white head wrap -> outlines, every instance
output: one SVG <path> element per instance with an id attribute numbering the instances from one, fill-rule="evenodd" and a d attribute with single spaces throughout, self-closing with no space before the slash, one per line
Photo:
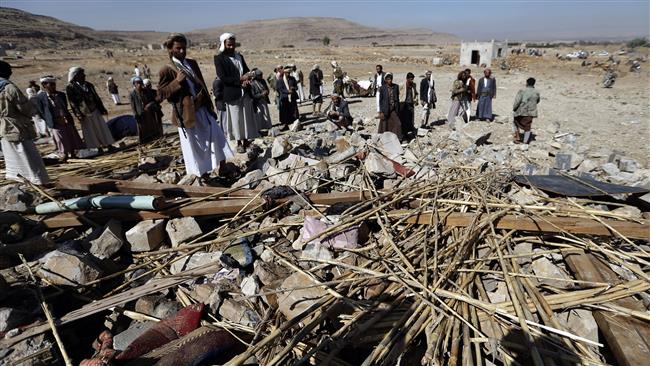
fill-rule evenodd
<path id="1" fill-rule="evenodd" d="M 235 38 L 235 34 L 231 33 L 222 33 L 220 37 L 220 46 L 219 51 L 222 52 L 225 50 L 225 41 L 229 39 L 233 39 Z"/>
<path id="2" fill-rule="evenodd" d="M 151 83 L 150 79 L 146 78 L 143 81 L 143 85 L 146 86 L 152 85 L 151 84 Z"/>
<path id="3" fill-rule="evenodd" d="M 31 87 L 30 87 L 26 89 L 26 93 L 28 98 L 30 99 L 36 95 L 35 90 Z"/>
<path id="4" fill-rule="evenodd" d="M 331 64 L 332 67 L 338 67 L 338 65 L 337 61 L 332 61 Z"/>
<path id="5" fill-rule="evenodd" d="M 56 78 L 54 76 L 50 75 L 46 75 L 46 76 L 41 77 L 39 81 L 41 82 L 39 83 L 54 83 L 56 82 Z"/>
<path id="6" fill-rule="evenodd" d="M 74 66 L 69 69 L 68 78 L 68 82 L 72 82 L 72 81 L 78 73 L 83 71 L 83 68 L 82 68 L 78 66 Z"/>

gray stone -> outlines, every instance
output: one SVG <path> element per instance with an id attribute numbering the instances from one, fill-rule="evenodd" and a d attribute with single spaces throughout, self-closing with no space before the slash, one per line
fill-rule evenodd
<path id="1" fill-rule="evenodd" d="M 321 298 L 327 294 L 325 290 L 320 286 L 308 287 L 314 285 L 314 282 L 310 280 L 307 276 L 299 272 L 295 272 L 290 276 L 285 279 L 282 283 L 281 288 L 287 290 L 278 294 L 278 301 L 279 309 L 286 318 L 290 320 L 301 313 Z"/>
<path id="2" fill-rule="evenodd" d="M 611 176 L 617 175 L 620 171 L 615 163 L 610 162 L 605 164 L 604 163 L 601 167 L 601 170 L 605 172 L 607 174 Z"/>
<path id="3" fill-rule="evenodd" d="M 364 166 L 371 174 L 391 175 L 395 174 L 395 170 L 392 163 L 379 154 L 375 152 L 370 152 L 364 162 Z"/>
<path id="4" fill-rule="evenodd" d="M 594 171 L 598 167 L 597 163 L 592 160 L 586 159 L 584 160 L 583 160 L 579 167 L 577 169 L 578 171 L 583 172 L 589 172 Z"/>
<path id="5" fill-rule="evenodd" d="M 221 267 L 220 258 L 222 253 L 218 251 L 216 252 L 198 252 L 177 261 L 173 263 L 170 267 L 170 272 L 173 274 L 177 274 L 181 272 L 200 267 L 209 265 L 213 265 L 217 267 Z"/>
<path id="6" fill-rule="evenodd" d="M 246 276 L 242 281 L 240 285 L 241 290 L 244 295 L 250 297 L 255 295 L 259 293 L 259 291 L 260 287 L 258 282 L 254 276 Z"/>
<path id="7" fill-rule="evenodd" d="M 34 204 L 35 198 L 31 193 L 23 189 L 17 184 L 8 184 L 0 187 L 0 211 L 7 211 L 24 212 Z"/>
<path id="8" fill-rule="evenodd" d="M 301 254 L 301 258 L 306 259 L 332 260 L 334 256 L 331 251 L 324 246 L 318 243 L 308 243 L 303 249 Z"/>
<path id="9" fill-rule="evenodd" d="M 260 321 L 260 317 L 252 310 L 246 307 L 242 304 L 231 299 L 224 299 L 219 308 L 219 314 L 222 318 L 238 324 L 250 327 L 255 327 Z"/>
<path id="10" fill-rule="evenodd" d="M 171 247 L 177 247 L 181 244 L 189 241 L 201 235 L 202 233 L 201 229 L 194 217 L 188 216 L 169 220 L 166 225 L 166 231 L 170 239 Z"/>
<path id="11" fill-rule="evenodd" d="M 505 281 L 498 281 L 496 286 L 496 290 L 492 292 L 487 292 L 488 297 L 491 303 L 499 303 L 504 302 L 510 299 L 508 289 Z"/>
<path id="12" fill-rule="evenodd" d="M 181 178 L 178 182 L 177 184 L 180 185 L 194 185 L 192 184 L 199 180 L 197 176 L 192 174 L 193 175 L 186 175 Z"/>
<path id="13" fill-rule="evenodd" d="M 599 342 L 598 331 L 598 326 L 593 316 L 591 311 L 580 309 L 571 309 L 573 310 L 556 315 L 560 322 L 568 328 L 568 331 L 574 334 L 588 339 L 595 342 Z"/>
<path id="14" fill-rule="evenodd" d="M 131 246 L 131 251 L 136 252 L 141 252 L 155 250 L 161 245 L 165 237 L 165 220 L 145 220 L 147 221 L 142 221 L 126 232 L 126 238 Z"/>
<path id="15" fill-rule="evenodd" d="M 180 175 L 178 172 L 174 171 L 169 171 L 171 172 L 165 172 L 158 175 L 157 174 L 157 179 L 161 182 L 167 184 L 176 184 L 178 183 L 180 179 Z"/>
<path id="16" fill-rule="evenodd" d="M 89 252 L 96 257 L 100 259 L 106 259 L 111 257 L 120 250 L 124 243 L 122 227 L 121 222 L 113 219 L 111 219 L 104 227 L 100 235 L 96 238 L 90 241 L 90 247 Z"/>
<path id="17" fill-rule="evenodd" d="M 478 146 L 486 144 L 491 136 L 492 131 L 490 126 L 486 123 L 482 122 L 473 122 L 465 124 L 462 123 L 458 124 L 458 129 L 460 133 L 461 139 L 460 143 L 464 145 L 471 144 Z"/>
<path id="18" fill-rule="evenodd" d="M 120 351 L 124 351 L 134 340 L 140 336 L 156 323 L 152 321 L 142 322 L 138 322 L 134 321 L 127 329 L 113 337 L 113 349 Z"/>
<path id="19" fill-rule="evenodd" d="M 532 253 L 532 243 L 524 242 L 520 242 L 515 245 L 513 251 L 513 255 L 525 255 L 516 258 L 516 260 L 520 266 L 526 265 L 531 263 L 533 254 Z"/>
<path id="20" fill-rule="evenodd" d="M 570 170 L 572 165 L 572 155 L 570 154 L 564 153 L 560 153 L 555 156 L 555 163 L 554 168 L 560 170 Z"/>
<path id="21" fill-rule="evenodd" d="M 156 177 L 144 173 L 133 179 L 133 182 L 144 183 L 159 183 Z"/>
<path id="22" fill-rule="evenodd" d="M 167 299 L 164 299 L 158 303 L 154 309 L 153 316 L 161 319 L 165 319 L 174 316 L 182 307 L 180 303 L 176 301 Z"/>
<path id="23" fill-rule="evenodd" d="M 545 257 L 541 257 L 534 260 L 531 265 L 531 268 L 535 275 L 547 278 L 538 278 L 537 282 L 561 289 L 568 289 L 573 288 L 573 282 L 568 281 L 556 280 L 557 279 L 570 279 L 569 275 L 563 270 L 554 264 L 548 259 Z"/>
<path id="24" fill-rule="evenodd" d="M 636 160 L 628 158 L 621 158 L 618 164 L 619 169 L 623 172 L 631 173 L 635 173 L 639 168 L 639 164 Z"/>
<path id="25" fill-rule="evenodd" d="M 28 314 L 25 312 L 17 309 L 6 307 L 2 307 L 0 310 L 0 332 L 5 332 L 15 328 L 23 323 L 27 318 Z"/>
<path id="26" fill-rule="evenodd" d="M 276 158 L 280 157 L 290 152 L 292 148 L 292 147 L 287 138 L 283 137 L 278 137 L 274 139 L 271 150 L 271 157 L 275 159 Z"/>
<path id="27" fill-rule="evenodd" d="M 240 187 L 244 189 L 254 189 L 264 177 L 264 173 L 261 169 L 257 169 L 248 173 L 234 184 L 233 187 Z"/>
<path id="28" fill-rule="evenodd" d="M 224 249 L 220 259 L 222 263 L 229 268 L 244 268 L 250 265 L 254 261 L 253 254 L 251 249 L 250 244 L 246 238 L 242 238 L 242 239 L 235 242 L 230 245 Z"/>
<path id="29" fill-rule="evenodd" d="M 339 151 L 329 156 L 325 159 L 328 164 L 336 164 L 355 155 L 356 151 L 354 147 L 350 146 L 345 149 L 346 150 Z"/>
<path id="30" fill-rule="evenodd" d="M 99 278 L 101 271 L 89 258 L 85 257 L 78 253 L 72 254 L 58 250 L 55 250 L 42 257 L 39 261 L 42 265 L 38 272 L 40 277 L 46 279 L 51 283 L 55 285 L 68 285 L 72 286 L 79 285 L 83 285 Z"/>

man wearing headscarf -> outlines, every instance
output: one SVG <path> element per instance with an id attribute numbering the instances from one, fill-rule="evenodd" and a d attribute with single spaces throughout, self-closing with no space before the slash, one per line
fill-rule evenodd
<path id="1" fill-rule="evenodd" d="M 533 77 L 527 79 L 526 84 L 526 88 L 519 90 L 516 96 L 513 104 L 514 120 L 513 124 L 514 142 L 518 144 L 521 143 L 527 144 L 530 142 L 532 121 L 538 116 L 537 106 L 540 101 L 540 93 L 534 88 L 536 81 Z M 520 134 L 520 129 L 524 131 L 523 142 L 520 135 Z"/>
<path id="2" fill-rule="evenodd" d="M 34 123 L 37 136 L 44 137 L 49 136 L 50 134 L 47 128 L 47 124 L 41 115 L 39 114 L 37 109 L 35 110 L 38 112 L 33 115 L 32 119 Z M 38 94 L 41 94 L 40 87 L 37 89 L 31 86 L 26 89 L 27 98 L 31 102 L 36 109 L 37 105 L 37 100 L 36 98 Z M 34 81 L 30 81 L 30 84 Z"/>
<path id="3" fill-rule="evenodd" d="M 322 73 L 318 64 L 313 66 L 313 67 L 309 75 L 310 89 L 310 96 L 312 100 L 313 104 L 313 109 L 312 114 L 315 116 L 320 116 L 321 112 L 322 102 L 323 104 L 322 89 L 323 82 L 322 77 Z"/>
<path id="4" fill-rule="evenodd" d="M 290 74 L 292 70 L 291 66 L 286 66 L 284 69 L 283 77 L 277 81 L 276 88 L 280 96 L 280 111 L 279 115 L 281 123 L 285 125 L 284 128 L 288 128 L 288 125 L 292 123 L 299 118 L 298 107 L 297 103 L 298 97 L 296 90 L 297 90 L 297 81 Z"/>
<path id="5" fill-rule="evenodd" d="M 492 74 L 490 69 L 486 68 L 484 71 L 484 77 L 480 78 L 477 87 L 478 106 L 477 107 L 476 118 L 482 121 L 487 119 L 488 120 L 493 121 L 492 105 L 492 101 L 496 96 L 496 90 L 497 90 L 495 78 L 491 76 Z"/>
<path id="6" fill-rule="evenodd" d="M 83 68 L 79 67 L 71 67 L 69 70 L 68 79 L 69 83 L 66 87 L 66 93 L 72 109 L 74 113 L 81 123 L 83 137 L 88 148 L 98 148 L 100 153 L 103 152 L 103 148 L 107 147 L 109 151 L 113 150 L 112 144 L 115 142 L 107 125 L 103 116 L 108 114 L 108 113 L 96 91 L 94 85 L 86 80 L 86 76 Z"/>
<path id="7" fill-rule="evenodd" d="M 259 69 L 253 69 L 255 76 L 251 83 L 251 91 L 254 103 L 256 121 L 259 129 L 269 130 L 272 126 L 272 122 L 270 112 L 268 106 L 270 102 L 269 97 L 269 88 L 263 77 L 263 72 Z"/>
<path id="8" fill-rule="evenodd" d="M 373 83 L 372 86 L 373 92 L 372 96 L 376 95 L 378 89 L 383 85 L 383 81 L 386 74 L 383 70 L 383 66 L 378 64 L 377 66 L 376 64 L 376 72 L 373 79 Z"/>
<path id="9" fill-rule="evenodd" d="M 274 102 L 277 106 L 278 104 L 278 95 L 276 89 L 275 90 L 277 79 L 277 68 L 278 67 L 274 68 L 273 72 L 269 73 L 269 74 L 266 79 L 267 84 L 271 90 L 272 89 L 274 92 Z"/>
<path id="10" fill-rule="evenodd" d="M 41 78 L 40 81 L 44 92 L 37 95 L 37 108 L 51 132 L 54 142 L 63 161 L 75 156 L 75 151 L 86 148 L 74 124 L 74 120 L 68 109 L 68 102 L 65 93 L 61 92 L 56 89 L 56 78 L 50 75 Z"/>
<path id="11" fill-rule="evenodd" d="M 379 94 L 377 100 L 377 110 L 380 122 L 379 121 L 378 132 L 382 133 L 387 131 L 395 133 L 401 142 L 403 136 L 401 122 L 399 118 L 399 110 L 400 106 L 399 99 L 399 86 L 393 83 L 393 76 L 391 73 L 387 73 L 384 77 L 384 83 L 379 90 Z"/>
<path id="12" fill-rule="evenodd" d="M 166 99 L 173 107 L 172 124 L 178 128 L 182 152 L 187 175 L 195 175 L 200 177 L 218 168 L 223 169 L 225 160 L 233 155 L 222 130 L 217 122 L 208 90 L 197 62 L 186 57 L 187 38 L 182 34 L 173 32 L 164 43 L 169 55 L 169 63 L 163 66 L 159 71 L 158 100 Z"/>
<path id="13" fill-rule="evenodd" d="M 294 64 L 289 64 L 292 68 L 291 76 L 295 78 L 297 82 L 298 102 L 302 102 L 306 100 L 303 87 L 304 83 L 304 76 L 301 70 L 298 70 L 296 65 Z"/>
<path id="14" fill-rule="evenodd" d="M 421 80 L 420 85 L 420 99 L 422 107 L 422 118 L 420 123 L 422 127 L 426 125 L 428 121 L 431 109 L 435 109 L 435 104 L 437 101 L 437 97 L 435 93 L 435 84 L 432 76 L 432 72 L 429 70 L 425 72 L 425 77 Z"/>
<path id="15" fill-rule="evenodd" d="M 113 77 L 109 77 L 107 80 L 106 84 L 109 94 L 110 94 L 115 105 L 119 105 L 121 102 L 118 90 L 118 86 L 117 85 L 114 81 Z"/>
<path id="16" fill-rule="evenodd" d="M 348 102 L 343 99 L 340 95 L 336 94 L 331 95 L 332 104 L 332 108 L 328 115 L 328 119 L 336 124 L 339 128 L 346 128 L 351 125 L 353 119 L 350 113 L 349 109 Z"/>
<path id="17" fill-rule="evenodd" d="M 252 140 L 260 136 L 257 124 L 256 124 L 250 85 L 254 77 L 241 54 L 236 51 L 236 39 L 233 33 L 225 33 L 220 36 L 220 53 L 214 57 L 214 62 L 217 76 L 224 83 L 224 99 L 227 115 L 227 128 L 230 140 L 236 140 L 238 153 L 244 153 Z"/>
<path id="18" fill-rule="evenodd" d="M 333 69 L 333 92 L 342 96 L 343 95 L 344 85 L 343 79 L 345 75 L 341 68 L 338 64 L 337 61 L 333 61 L 332 60 L 331 65 Z"/>
<path id="19" fill-rule="evenodd" d="M 0 143 L 4 157 L 6 179 L 20 181 L 20 175 L 34 184 L 41 185 L 50 181 L 41 157 L 33 141 L 36 135 L 33 123 L 31 118 L 34 113 L 34 107 L 16 85 L 9 81 L 12 71 L 10 64 L 0 60 Z"/>
<path id="20" fill-rule="evenodd" d="M 458 116 L 463 116 L 464 119 L 467 115 L 464 108 L 465 106 L 464 102 L 468 97 L 466 82 L 466 74 L 463 70 L 457 75 L 457 79 L 453 82 L 451 92 L 451 97 L 452 103 L 449 110 L 447 117 L 447 121 L 451 128 L 455 130 L 455 118 Z M 465 121 L 468 122 L 469 120 Z"/>
<path id="21" fill-rule="evenodd" d="M 466 78 L 465 80 L 467 93 L 465 99 L 463 100 L 464 106 L 465 111 L 467 116 L 466 119 L 468 123 L 470 121 L 472 106 L 471 107 L 472 102 L 476 100 L 476 81 L 471 74 L 471 69 L 465 69 Z"/>
<path id="22" fill-rule="evenodd" d="M 404 100 L 400 106 L 400 120 L 402 124 L 402 132 L 405 137 L 410 139 L 416 136 L 416 128 L 414 124 L 415 108 L 418 98 L 417 86 L 414 81 L 415 75 L 409 71 L 406 76 L 406 80 L 401 94 L 404 95 Z"/>
<path id="23" fill-rule="evenodd" d="M 156 91 L 144 87 L 143 80 L 139 77 L 133 77 L 131 81 L 134 87 L 129 96 L 132 111 L 136 119 L 139 141 L 141 145 L 161 138 L 163 134 L 162 121 L 162 112 L 160 106 L 157 101 Z"/>

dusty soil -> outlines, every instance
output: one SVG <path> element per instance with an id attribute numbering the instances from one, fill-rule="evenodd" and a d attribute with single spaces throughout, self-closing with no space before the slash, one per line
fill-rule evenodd
<path id="1" fill-rule="evenodd" d="M 535 77 L 542 99 L 539 108 L 539 117 L 532 126 L 536 134 L 567 132 L 577 134 L 578 151 L 608 151 L 616 149 L 639 161 L 644 167 L 648 166 L 650 130 L 650 63 L 642 62 L 640 73 L 630 73 L 625 63 L 631 55 L 615 55 L 621 46 L 604 46 L 592 46 L 584 49 L 588 51 L 606 50 L 620 60 L 619 77 L 612 89 L 602 88 L 603 68 L 596 66 L 581 66 L 582 60 L 562 61 L 556 58 L 556 53 L 565 54 L 573 49 L 547 49 L 543 57 L 511 56 L 508 62 L 514 66 L 509 72 L 500 70 L 496 64 L 492 68 L 498 84 L 498 94 L 494 104 L 494 112 L 500 116 L 494 124 L 493 140 L 506 142 L 510 137 L 511 107 L 515 94 L 530 76 Z M 331 89 L 330 61 L 335 60 L 354 78 L 361 80 L 370 78 L 376 63 L 384 64 L 384 70 L 395 73 L 395 80 L 399 85 L 404 82 L 406 72 L 414 72 L 418 83 L 426 68 L 433 69 L 439 103 L 432 117 L 433 121 L 444 119 L 450 104 L 449 89 L 461 65 L 434 67 L 425 62 L 433 57 L 444 55 L 457 56 L 458 47 L 435 47 L 343 47 L 296 49 L 241 49 L 249 66 L 261 68 L 267 74 L 276 64 L 295 63 L 302 69 L 306 77 L 314 63 L 320 64 L 327 80 L 326 93 Z M 148 64 L 155 75 L 167 57 L 165 51 L 139 51 L 115 50 L 113 59 L 105 58 L 101 49 L 78 51 L 39 50 L 23 53 L 24 58 L 10 61 L 15 67 L 12 80 L 22 87 L 26 87 L 28 82 L 46 74 L 53 74 L 60 78 L 59 90 L 66 88 L 68 66 L 82 65 L 87 71 L 88 79 L 96 85 L 112 117 L 130 112 L 128 101 L 129 82 L 134 64 Z M 376 123 L 373 98 L 359 98 L 360 102 L 351 104 L 351 111 L 355 119 L 363 119 L 370 131 Z M 215 76 L 215 69 L 212 61 L 214 50 L 189 48 L 189 57 L 197 59 L 209 84 Z M 114 106 L 104 84 L 110 72 L 120 87 L 123 105 Z M 591 55 L 587 61 L 604 63 L 608 58 Z M 478 79 L 482 74 L 482 68 L 472 66 L 472 74 Z M 633 55 L 647 58 L 648 49 L 640 49 Z M 303 113 L 311 111 L 311 105 L 307 103 L 300 108 Z M 172 114 L 169 106 L 165 102 L 166 120 Z M 447 133 L 448 126 L 435 127 L 442 133 Z M 277 122 L 277 110 L 272 108 L 274 116 Z M 152 79 L 155 86 L 157 76 Z"/>

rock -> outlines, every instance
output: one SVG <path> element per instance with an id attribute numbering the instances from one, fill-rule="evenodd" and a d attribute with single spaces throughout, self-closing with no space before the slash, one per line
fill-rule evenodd
<path id="1" fill-rule="evenodd" d="M 7 211 L 24 212 L 35 204 L 35 198 L 33 194 L 23 189 L 17 184 L 8 184 L 0 187 L 0 211 Z"/>
<path id="2" fill-rule="evenodd" d="M 240 187 L 244 189 L 254 189 L 264 177 L 264 173 L 261 169 L 257 169 L 248 173 L 234 184 L 233 187 Z"/>
<path id="3" fill-rule="evenodd" d="M 281 292 L 278 296 L 278 301 L 279 309 L 289 321 L 301 313 L 306 309 L 311 306 L 322 297 L 326 295 L 326 291 L 320 286 L 303 288 L 307 286 L 313 286 L 314 284 L 307 276 L 299 272 L 295 272 L 282 282 L 281 289 L 288 290 Z"/>
<path id="4" fill-rule="evenodd" d="M 157 179 L 161 182 L 167 184 L 176 184 L 180 181 L 180 177 L 179 173 L 175 171 L 170 171 L 172 172 L 165 172 L 158 175 L 157 174 Z"/>
<path id="5" fill-rule="evenodd" d="M 548 259 L 542 256 L 534 260 L 531 265 L 531 269 L 536 274 L 534 275 L 547 278 L 538 278 L 537 282 L 561 289 L 569 289 L 573 287 L 573 282 L 568 281 L 554 280 L 557 279 L 565 279 L 569 280 L 570 278 L 566 272 L 554 264 Z"/>
<path id="6" fill-rule="evenodd" d="M 182 307 L 180 303 L 176 301 L 167 299 L 162 299 L 156 306 L 152 315 L 160 319 L 165 319 L 174 316 Z"/>
<path id="7" fill-rule="evenodd" d="M 212 294 L 216 288 L 215 284 L 209 283 L 205 283 L 203 284 L 198 284 L 193 287 L 192 292 L 192 297 L 198 301 L 205 304 L 209 304 L 209 299 Z"/>
<path id="8" fill-rule="evenodd" d="M 259 293 L 259 288 L 260 290 L 259 284 L 255 277 L 253 276 L 248 276 L 243 279 L 240 285 L 241 290 L 243 294 L 249 297 L 250 297 Z"/>
<path id="9" fill-rule="evenodd" d="M 389 176 L 395 174 L 395 170 L 392 163 L 379 154 L 375 152 L 370 152 L 366 158 L 364 162 L 364 166 L 370 173 L 375 174 L 387 175 Z"/>
<path id="10" fill-rule="evenodd" d="M 593 171 L 598 167 L 597 163 L 592 160 L 586 159 L 582 161 L 582 162 L 577 169 L 578 171 L 583 172 L 589 172 Z"/>
<path id="11" fill-rule="evenodd" d="M 5 332 L 15 328 L 19 326 L 24 322 L 25 322 L 28 316 L 28 313 L 17 309 L 6 307 L 0 307 L 0 332 Z"/>
<path id="12" fill-rule="evenodd" d="M 306 245 L 302 251 L 301 258 L 305 259 L 309 259 L 330 260 L 334 258 L 334 257 L 331 251 L 326 248 L 325 246 L 318 243 L 310 243 Z"/>
<path id="13" fill-rule="evenodd" d="M 404 151 L 397 135 L 391 132 L 385 132 L 383 133 L 374 135 L 370 141 L 371 144 L 385 156 L 402 164 L 401 157 Z"/>
<path id="14" fill-rule="evenodd" d="M 253 274 L 257 277 L 262 284 L 267 286 L 279 280 L 287 277 L 291 273 L 286 267 L 280 266 L 276 264 L 269 261 L 254 261 L 254 267 Z"/>
<path id="15" fill-rule="evenodd" d="M 156 305 L 162 301 L 163 297 L 162 295 L 146 295 L 137 299 L 134 307 L 135 311 L 152 316 L 153 316 Z"/>
<path id="16" fill-rule="evenodd" d="M 601 170 L 605 172 L 607 174 L 611 176 L 617 175 L 620 171 L 617 166 L 616 164 L 610 162 L 601 166 Z"/>
<path id="17" fill-rule="evenodd" d="M 251 310 L 242 304 L 231 299 L 225 299 L 221 304 L 219 308 L 219 314 L 222 318 L 238 324 L 250 327 L 255 327 L 260 321 L 260 317 L 252 310 Z"/>
<path id="18" fill-rule="evenodd" d="M 534 195 L 532 190 L 527 188 L 523 187 L 513 193 L 511 191 L 508 195 L 513 202 L 517 204 L 522 206 L 529 205 L 536 203 L 539 199 Z"/>
<path id="19" fill-rule="evenodd" d="M 101 234 L 96 238 L 90 241 L 90 247 L 89 252 L 96 257 L 100 259 L 106 259 L 111 257 L 120 250 L 124 243 L 124 239 L 121 222 L 113 219 L 111 219 L 103 228 Z"/>
<path id="20" fill-rule="evenodd" d="M 584 158 L 580 155 L 574 152 L 570 151 L 569 152 L 561 153 L 556 154 L 555 159 L 555 164 L 554 168 L 560 170 L 566 170 L 575 169 L 581 164 Z"/>
<path id="21" fill-rule="evenodd" d="M 196 220 L 192 217 L 188 216 L 169 220 L 166 225 L 166 231 L 170 239 L 172 247 L 177 247 L 181 244 L 189 241 L 201 235 L 202 231 Z"/>
<path id="22" fill-rule="evenodd" d="M 618 168 L 623 172 L 631 173 L 635 173 L 639 168 L 639 163 L 635 160 L 627 158 L 621 158 L 618 163 Z"/>
<path id="23" fill-rule="evenodd" d="M 457 128 L 460 133 L 461 139 L 460 143 L 465 145 L 472 144 L 478 146 L 486 144 L 491 136 L 492 130 L 488 123 L 480 122 L 473 122 L 471 123 L 457 123 Z"/>
<path id="24" fill-rule="evenodd" d="M 290 152 L 292 148 L 292 147 L 288 140 L 284 137 L 279 137 L 274 139 L 271 150 L 271 157 L 275 159 L 276 158 L 280 157 Z"/>
<path id="25" fill-rule="evenodd" d="M 266 175 L 268 180 L 273 184 L 279 186 L 284 185 L 288 185 L 290 177 L 290 173 L 284 171 L 273 166 L 269 166 L 266 171 Z"/>
<path id="26" fill-rule="evenodd" d="M 636 207 L 632 206 L 628 206 L 626 205 L 613 210 L 610 212 L 617 214 L 625 216 L 631 218 L 638 218 L 638 219 L 642 218 L 642 213 L 640 209 Z"/>
<path id="27" fill-rule="evenodd" d="M 514 246 L 513 253 L 515 255 L 525 255 L 516 258 L 516 260 L 520 266 L 523 266 L 531 263 L 533 254 L 532 253 L 532 243 L 526 242 L 519 242 Z"/>
<path id="28" fill-rule="evenodd" d="M 588 339 L 595 342 L 599 342 L 598 331 L 598 326 L 593 316 L 591 311 L 580 309 L 572 309 L 572 310 L 562 313 L 556 315 L 561 324 L 565 325 L 568 329 L 568 331 L 574 334 Z"/>
<path id="29" fill-rule="evenodd" d="M 165 234 L 165 220 L 145 220 L 147 221 L 142 221 L 126 232 L 126 238 L 131 246 L 131 251 L 136 252 L 141 252 L 155 250 L 161 245 L 164 240 Z"/>
<path id="30" fill-rule="evenodd" d="M 173 263 L 170 267 L 170 272 L 173 274 L 177 274 L 185 271 L 204 266 L 212 265 L 217 267 L 221 267 L 220 257 L 222 253 L 218 251 L 216 252 L 198 252 L 177 261 Z"/>
<path id="31" fill-rule="evenodd" d="M 127 329 L 113 337 L 113 349 L 120 351 L 124 351 L 134 340 L 140 336 L 156 323 L 152 321 L 142 322 L 133 321 Z"/>
<path id="32" fill-rule="evenodd" d="M 337 152 L 329 156 L 325 159 L 328 164 L 336 164 L 355 155 L 356 153 L 356 149 L 352 146 L 350 146 L 346 149 L 341 151 L 337 151 Z"/>
<path id="33" fill-rule="evenodd" d="M 144 173 L 133 179 L 133 182 L 144 183 L 159 183 L 156 177 L 148 175 L 149 174 Z"/>
<path id="34" fill-rule="evenodd" d="M 427 134 L 429 130 L 424 128 L 418 128 L 417 131 L 417 136 L 420 137 L 425 137 Z"/>
<path id="35" fill-rule="evenodd" d="M 68 285 L 72 286 L 79 285 L 83 285 L 99 278 L 101 271 L 89 258 L 85 257 L 78 253 L 72 254 L 58 250 L 55 250 L 42 257 L 39 261 L 42 265 L 38 272 L 41 277 L 46 279 L 54 285 Z"/>
<path id="36" fill-rule="evenodd" d="M 499 303 L 507 301 L 510 299 L 508 289 L 505 281 L 498 281 L 496 285 L 496 290 L 492 292 L 487 292 L 488 297 L 491 303 Z"/>
<path id="37" fill-rule="evenodd" d="M 254 262 L 253 253 L 251 249 L 250 244 L 247 238 L 241 238 L 240 240 L 236 241 L 229 246 L 225 249 L 220 257 L 220 262 L 229 268 L 244 268 L 248 266 Z"/>
<path id="38" fill-rule="evenodd" d="M 192 174 L 193 175 L 186 175 L 178 181 L 177 185 L 193 185 L 194 182 L 198 181 L 198 177 L 197 176 Z"/>

